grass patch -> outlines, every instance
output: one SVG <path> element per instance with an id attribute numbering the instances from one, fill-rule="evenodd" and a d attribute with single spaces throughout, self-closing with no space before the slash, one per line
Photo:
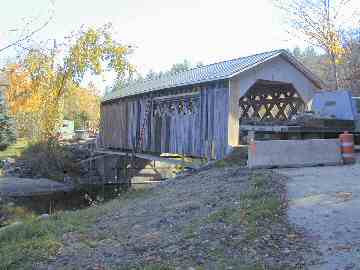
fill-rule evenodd
<path id="1" fill-rule="evenodd" d="M 55 215 L 47 220 L 40 220 L 36 218 L 29 219 L 19 224 L 4 228 L 0 233 L 0 240 L 1 244 L 0 249 L 0 269 L 31 269 L 33 264 L 56 254 L 62 245 L 61 241 L 61 237 L 64 233 L 72 231 L 78 231 L 84 229 L 95 221 L 96 214 L 99 210 L 94 208 L 92 209 L 73 212 L 66 212 Z"/>
<path id="2" fill-rule="evenodd" d="M 270 185 L 272 184 L 267 181 L 267 175 L 263 174 L 253 174 L 250 178 L 250 187 L 246 193 L 242 194 L 241 199 L 241 218 L 242 222 L 246 225 L 247 231 L 247 235 L 249 240 L 256 238 L 258 236 L 259 228 L 262 228 L 266 223 L 269 225 L 274 222 L 277 222 L 280 215 L 282 204 L 280 199 L 278 195 L 271 191 Z"/>
<path id="3" fill-rule="evenodd" d="M 12 145 L 11 145 L 6 149 L 2 151 L 0 151 L 0 159 L 13 158 L 19 157 L 29 144 L 27 140 L 23 139 L 18 139 L 16 143 Z"/>
<path id="4" fill-rule="evenodd" d="M 214 165 L 216 165 L 214 166 L 220 168 L 227 167 L 229 165 L 227 161 L 223 160 L 220 160 L 216 161 Z"/>
<path id="5" fill-rule="evenodd" d="M 136 270 L 175 270 L 175 268 L 169 265 L 163 264 L 155 264 L 151 265 L 143 266 L 136 268 L 131 268 L 129 269 Z"/>
<path id="6" fill-rule="evenodd" d="M 250 176 L 250 186 L 247 192 L 241 194 L 241 202 L 239 208 L 226 207 L 211 213 L 206 220 L 208 223 L 219 222 L 236 225 L 241 223 L 245 224 L 248 230 L 248 235 L 250 239 L 256 238 L 256 233 L 260 224 L 264 222 L 277 222 L 278 220 L 282 205 L 279 196 L 272 191 L 268 179 L 268 175 L 262 174 L 254 174 Z"/>
<path id="7" fill-rule="evenodd" d="M 239 270 L 266 270 L 266 268 L 259 264 L 255 264 L 253 265 L 248 265 L 240 266 Z"/>
<path id="8" fill-rule="evenodd" d="M 24 207 L 12 205 L 10 204 L 0 203 L 0 227 L 8 225 L 12 223 L 28 219 L 34 216 L 32 211 Z"/>
<path id="9" fill-rule="evenodd" d="M 243 165 L 242 161 L 240 160 L 234 160 L 230 159 L 228 160 L 222 159 L 224 160 L 219 160 L 215 162 L 214 166 L 218 168 L 222 168 L 227 167 Z"/>
<path id="10" fill-rule="evenodd" d="M 235 166 L 242 166 L 246 165 L 246 160 L 238 159 L 222 159 L 224 160 L 219 160 L 214 163 L 214 166 L 218 168 L 230 167 Z"/>
<path id="11" fill-rule="evenodd" d="M 186 226 L 184 227 L 183 231 L 185 239 L 191 239 L 197 237 L 199 233 L 198 231 L 200 226 L 202 222 L 201 219 L 196 219 L 194 220 Z"/>
<path id="12" fill-rule="evenodd" d="M 25 269 L 33 269 L 34 264 L 57 254 L 62 245 L 62 237 L 65 233 L 72 232 L 87 234 L 92 224 L 94 224 L 98 218 L 114 209 L 119 207 L 124 204 L 128 203 L 128 201 L 138 196 L 145 197 L 146 191 L 129 191 L 126 195 L 102 205 L 81 210 L 64 212 L 58 213 L 47 219 L 39 220 L 38 218 L 32 217 L 24 220 L 22 223 L 0 229 L 0 270 Z M 93 246 L 94 243 L 87 242 L 88 246 Z"/>
<path id="13" fill-rule="evenodd" d="M 216 222 L 223 222 L 227 224 L 236 224 L 240 223 L 240 213 L 239 209 L 235 208 L 223 208 L 219 210 L 214 212 L 213 212 L 208 216 L 207 221 L 211 223 Z"/>

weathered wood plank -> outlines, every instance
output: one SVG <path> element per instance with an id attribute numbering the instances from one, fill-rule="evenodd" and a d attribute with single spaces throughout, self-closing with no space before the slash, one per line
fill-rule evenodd
<path id="1" fill-rule="evenodd" d="M 196 94 L 194 89 L 187 89 L 179 90 L 178 97 L 174 96 L 174 99 L 169 100 L 171 92 L 167 91 L 163 93 L 169 95 L 162 98 L 160 93 L 156 102 L 170 102 L 176 106 L 176 110 L 169 113 L 162 113 L 154 115 L 153 112 L 146 115 L 146 106 L 149 96 L 141 96 L 138 98 L 120 100 L 110 103 L 102 104 L 101 134 L 105 146 L 122 149 L 131 149 L 138 144 L 141 130 L 144 122 L 146 122 L 144 129 L 144 136 L 142 144 L 142 150 L 154 152 L 166 152 L 199 156 L 211 156 L 211 146 L 215 145 L 216 158 L 221 158 L 225 155 L 227 147 L 227 136 L 228 100 L 229 96 L 228 89 L 224 84 L 214 84 L 212 85 L 205 85 L 198 89 L 198 94 Z M 187 109 L 178 109 L 179 103 L 176 98 L 181 99 Z M 185 93 L 191 93 L 188 98 Z M 191 105 L 193 109 L 188 111 Z M 166 105 L 164 109 L 170 108 Z M 190 98 L 195 100 L 190 102 Z"/>

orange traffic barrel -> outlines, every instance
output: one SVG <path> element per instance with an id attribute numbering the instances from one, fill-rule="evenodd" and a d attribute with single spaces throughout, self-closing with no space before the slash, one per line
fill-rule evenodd
<path id="1" fill-rule="evenodd" d="M 353 134 L 351 134 L 346 131 L 344 133 L 340 134 L 339 139 L 340 139 L 341 147 L 341 151 L 344 164 L 351 164 L 355 162 L 354 143 L 354 141 Z"/>

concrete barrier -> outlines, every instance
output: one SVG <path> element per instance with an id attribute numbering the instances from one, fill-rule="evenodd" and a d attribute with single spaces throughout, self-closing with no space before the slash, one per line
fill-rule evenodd
<path id="1" fill-rule="evenodd" d="M 248 167 L 253 168 L 289 167 L 297 167 L 321 165 L 335 165 L 343 163 L 340 150 L 340 143 L 338 139 L 310 139 L 308 140 L 279 140 L 257 141 L 249 145 L 248 156 Z"/>

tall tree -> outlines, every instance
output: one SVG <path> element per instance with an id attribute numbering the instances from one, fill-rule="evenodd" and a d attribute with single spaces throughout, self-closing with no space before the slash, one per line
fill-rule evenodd
<path id="1" fill-rule="evenodd" d="M 160 78 L 164 76 L 165 76 L 178 73 L 179 72 L 181 72 L 189 70 L 191 67 L 192 66 L 190 61 L 186 59 L 185 58 L 182 62 L 176 63 L 171 66 L 170 70 L 162 71 L 158 72 L 158 73 L 150 69 L 148 73 L 146 74 L 145 79 L 150 80 Z M 204 64 L 201 63 L 198 63 L 197 67 L 198 67 Z M 141 77 L 138 78 L 141 80 Z"/>
<path id="2" fill-rule="evenodd" d="M 172 74 L 180 72 L 189 70 L 191 67 L 191 62 L 186 59 L 184 59 L 183 62 L 173 64 L 173 65 L 170 70 L 169 73 L 173 73 Z"/>
<path id="3" fill-rule="evenodd" d="M 360 95 L 360 26 L 358 29 L 350 31 L 344 34 L 344 45 L 346 49 L 346 54 L 344 58 L 344 62 L 340 69 L 340 79 L 343 86 L 347 88 L 351 88 L 354 94 L 358 96 Z"/>
<path id="4" fill-rule="evenodd" d="M 151 68 L 147 74 L 146 73 L 145 79 L 148 80 L 157 79 L 155 78 L 159 77 L 159 74 L 154 71 L 153 71 Z"/>
<path id="5" fill-rule="evenodd" d="M 75 129 L 85 129 L 89 128 L 98 130 L 100 118 L 100 105 L 101 99 L 98 91 L 91 83 L 86 87 L 81 87 L 74 85 L 69 85 L 68 89 L 64 97 L 64 119 L 75 120 Z"/>
<path id="6" fill-rule="evenodd" d="M 342 59 L 345 53 L 342 43 L 341 34 L 344 28 L 344 20 L 349 19 L 348 14 L 348 9 L 350 6 L 351 0 L 274 0 L 276 6 L 283 11 L 283 15 L 289 27 L 289 32 L 292 36 L 306 41 L 310 44 L 324 50 L 327 55 L 332 71 L 332 84 L 334 89 L 338 88 L 338 74 L 337 65 Z"/>
<path id="7" fill-rule="evenodd" d="M 13 121 L 8 114 L 7 108 L 3 92 L 5 91 L 6 87 L 2 85 L 0 85 L 0 150 L 4 150 L 5 149 L 16 140 L 15 129 L 13 122 Z"/>
<path id="8" fill-rule="evenodd" d="M 39 119 L 39 139 L 46 140 L 55 136 L 60 125 L 64 107 L 64 96 L 71 86 L 80 84 L 85 74 L 90 73 L 99 75 L 106 71 L 110 70 L 115 71 L 119 78 L 125 76 L 132 72 L 133 68 L 127 60 L 127 55 L 132 52 L 130 48 L 115 41 L 112 37 L 110 24 L 99 28 L 89 28 L 81 30 L 71 37 L 61 53 L 55 48 L 51 50 L 46 50 L 32 49 L 23 58 L 19 66 L 25 73 L 27 85 L 24 96 L 25 104 L 33 107 Z M 10 91 L 17 89 L 16 84 L 12 83 Z"/>
<path id="9" fill-rule="evenodd" d="M 300 47 L 296 47 L 292 52 L 295 57 L 299 60 L 308 68 L 313 72 L 321 79 L 324 81 L 328 81 L 331 80 L 331 71 L 328 64 L 325 64 L 328 62 L 327 57 L 325 54 L 317 52 L 312 46 L 310 46 L 303 49 L 298 48 Z"/>

